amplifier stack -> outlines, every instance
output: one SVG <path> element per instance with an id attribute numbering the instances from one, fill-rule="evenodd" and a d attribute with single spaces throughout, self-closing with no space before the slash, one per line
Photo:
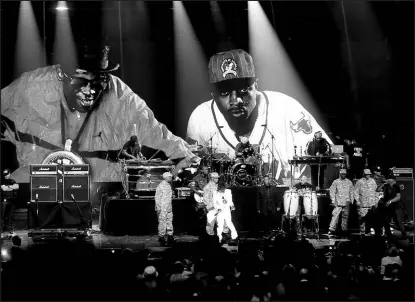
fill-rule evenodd
<path id="1" fill-rule="evenodd" d="M 46 164 L 35 164 L 30 166 L 30 200 L 28 212 L 28 224 L 29 228 L 45 228 L 86 227 L 90 222 L 90 181 L 89 176 L 90 172 L 89 165 L 83 164 L 68 165 Z"/>

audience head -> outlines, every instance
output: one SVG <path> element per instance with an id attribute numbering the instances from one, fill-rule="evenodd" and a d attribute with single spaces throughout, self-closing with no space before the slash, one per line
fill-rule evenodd
<path id="1" fill-rule="evenodd" d="M 148 266 L 144 269 L 143 276 L 145 281 L 150 281 L 154 280 L 158 277 L 158 273 L 155 267 L 153 266 Z"/>
<path id="2" fill-rule="evenodd" d="M 388 244 L 387 249 L 387 253 L 386 251 L 387 256 L 391 257 L 395 257 L 398 256 L 398 250 L 394 244 Z"/>
<path id="3" fill-rule="evenodd" d="M 13 246 L 20 247 L 21 245 L 21 238 L 17 235 L 16 235 L 12 237 L 12 242 Z"/>
<path id="4" fill-rule="evenodd" d="M 302 268 L 299 273 L 299 278 L 300 282 L 309 281 L 309 273 L 307 269 L 306 268 Z"/>

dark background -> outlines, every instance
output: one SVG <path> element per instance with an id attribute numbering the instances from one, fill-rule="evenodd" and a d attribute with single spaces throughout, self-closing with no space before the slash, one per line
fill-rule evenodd
<path id="1" fill-rule="evenodd" d="M 369 2 L 382 35 L 360 35 L 365 30 L 353 21 L 353 8 L 346 9 L 348 20 L 349 40 L 357 85 L 352 85 L 349 74 L 350 67 L 347 55 L 345 32 L 341 24 L 340 1 L 326 2 L 275 1 L 261 3 L 294 65 L 311 94 L 333 140 L 354 139 L 369 152 L 369 165 L 380 165 L 385 169 L 392 166 L 413 167 L 414 149 L 414 1 Z M 148 32 L 142 34 L 143 20 L 137 9 L 137 2 L 121 2 L 123 65 L 115 74 L 120 77 L 140 96 L 144 99 L 160 121 L 167 125 L 170 130 L 183 136 L 182 129 L 175 129 L 176 97 L 176 75 L 174 50 L 173 2 L 145 2 L 149 17 Z M 219 6 L 225 21 L 226 35 L 217 35 L 211 16 L 209 2 L 184 1 L 184 6 L 207 58 L 216 52 L 224 50 L 230 46 L 249 50 L 247 2 L 220 2 Z M 120 43 L 120 32 L 118 24 L 119 2 L 98 2 L 78 1 L 68 3 L 72 29 L 75 39 L 79 44 L 82 39 L 107 39 L 113 47 L 112 58 L 121 64 Z M 14 59 L 19 6 L 19 2 L 1 2 L 1 60 L 1 88 L 5 87 L 15 79 Z M 54 63 L 53 44 L 55 29 L 56 2 L 45 2 L 45 26 L 48 65 Z M 16 168 L 16 161 L 12 154 L 13 148 L 2 141 L 2 167 Z M 41 35 L 44 27 L 42 14 L 43 2 L 31 2 Z M 111 24 L 103 26 L 104 16 Z"/>

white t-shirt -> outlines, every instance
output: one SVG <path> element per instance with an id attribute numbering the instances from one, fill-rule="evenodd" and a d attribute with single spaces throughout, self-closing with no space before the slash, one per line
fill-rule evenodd
<path id="1" fill-rule="evenodd" d="M 296 100 L 282 93 L 270 91 L 257 92 L 260 96 L 258 106 L 258 117 L 255 123 L 254 128 L 249 138 L 249 143 L 261 145 L 260 151 L 262 155 L 263 162 L 267 163 L 271 162 L 272 156 L 271 152 L 272 148 L 277 163 L 275 178 L 285 177 L 289 177 L 291 169 L 288 160 L 293 158 L 295 150 L 294 146 L 297 146 L 297 155 L 300 155 L 300 151 L 305 152 L 307 143 L 312 139 L 315 132 L 320 131 L 330 144 L 334 144 L 312 115 Z M 188 121 L 187 136 L 188 141 L 196 141 L 202 145 L 206 145 L 210 144 L 209 139 L 213 136 L 212 146 L 217 146 L 216 153 L 227 153 L 230 158 L 234 158 L 235 154 L 235 148 L 239 141 L 223 115 L 213 100 L 210 100 L 199 105 L 192 113 Z M 293 170 L 295 179 L 304 175 L 310 177 L 309 169 L 304 165 L 300 165 Z M 271 135 L 262 125 L 266 124 L 271 133 L 274 135 L 274 145 L 271 141 Z"/>

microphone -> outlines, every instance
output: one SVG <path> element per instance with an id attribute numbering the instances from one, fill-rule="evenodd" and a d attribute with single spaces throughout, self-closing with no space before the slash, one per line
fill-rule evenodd
<path id="1" fill-rule="evenodd" d="M 36 212 L 37 218 L 39 214 L 38 199 L 38 194 L 36 194 L 36 200 L 35 198 L 36 204 Z"/>
<path id="2" fill-rule="evenodd" d="M 224 126 L 218 126 L 218 128 L 224 128 Z"/>
<path id="3" fill-rule="evenodd" d="M 265 127 L 268 125 L 264 124 L 260 126 Z"/>

